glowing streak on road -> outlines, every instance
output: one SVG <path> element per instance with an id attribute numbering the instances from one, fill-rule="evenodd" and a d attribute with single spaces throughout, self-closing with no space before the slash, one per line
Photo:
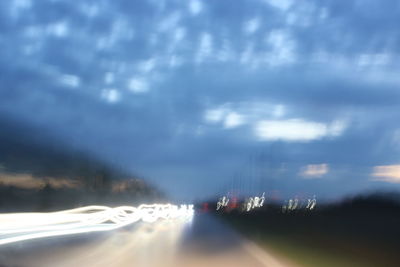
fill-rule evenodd
<path id="1" fill-rule="evenodd" d="M 48 237 L 102 231 L 110 231 L 116 229 L 141 221 L 152 223 L 160 219 L 191 219 L 194 212 L 193 205 L 181 205 L 180 207 L 170 204 L 153 204 L 151 205 L 140 205 L 139 207 L 123 206 L 113 208 L 105 206 L 90 206 L 56 212 L 40 213 L 18 213 L 0 214 L 0 245 L 2 245 L 25 240 Z"/>

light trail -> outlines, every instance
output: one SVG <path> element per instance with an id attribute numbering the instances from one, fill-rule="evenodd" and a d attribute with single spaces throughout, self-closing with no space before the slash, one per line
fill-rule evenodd
<path id="1" fill-rule="evenodd" d="M 113 208 L 105 206 L 89 206 L 73 209 L 55 212 L 41 213 L 16 213 L 0 214 L 0 245 L 38 238 L 93 232 L 110 231 L 141 221 L 152 223 L 160 219 L 181 219 L 190 220 L 194 215 L 193 205 L 181 205 L 180 207 L 170 204 L 155 204 L 149 205 L 143 204 L 138 207 L 122 206 Z"/>

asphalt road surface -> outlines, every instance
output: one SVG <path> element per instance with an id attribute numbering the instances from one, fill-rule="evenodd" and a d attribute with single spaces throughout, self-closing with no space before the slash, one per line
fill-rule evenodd
<path id="1" fill-rule="evenodd" d="M 26 241 L 0 246 L 0 266 L 15 267 L 88 267 L 97 266 L 102 267 L 121 266 L 156 267 L 202 267 L 221 266 L 234 267 L 238 266 L 255 267 L 283 267 L 294 266 L 277 258 L 253 243 L 241 237 L 225 225 L 208 215 L 202 214 L 195 216 L 191 222 L 178 220 L 170 221 L 159 221 L 155 223 L 138 223 L 119 230 L 103 233 L 93 233 L 56 237 Z"/>

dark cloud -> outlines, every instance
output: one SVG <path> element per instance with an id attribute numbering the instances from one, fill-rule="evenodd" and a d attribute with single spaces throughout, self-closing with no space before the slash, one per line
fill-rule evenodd
<path id="1" fill-rule="evenodd" d="M 191 1 L 78 1 L 10 1 L 0 4 L 0 68 L 1 74 L 0 111 L 12 118 L 27 121 L 59 137 L 67 144 L 96 154 L 104 159 L 147 177 L 178 197 L 210 195 L 229 183 L 236 174 L 248 172 L 248 157 L 261 155 L 257 165 L 272 182 L 267 186 L 279 188 L 286 196 L 300 189 L 333 196 L 383 185 L 368 180 L 374 166 L 396 164 L 400 147 L 400 124 L 398 120 L 400 101 L 398 70 L 400 39 L 398 28 L 399 5 L 398 1 L 356 1 L 349 3 L 341 1 L 284 1 L 278 6 L 275 1 L 201 2 L 197 10 L 190 10 Z M 327 128 L 322 136 L 310 137 L 309 141 L 261 140 L 254 132 L 259 121 L 289 121 L 294 119 Z M 324 163 L 331 167 L 327 177 L 316 180 L 305 180 L 299 176 L 299 169 L 306 165 Z M 220 110 L 223 117 L 213 122 L 207 121 L 206 114 L 211 110 Z M 335 120 L 342 128 L 331 134 Z M 287 171 L 279 172 L 283 163 Z M 283 107 L 278 115 L 278 104 Z M 344 188 L 343 180 L 349 181 Z"/>

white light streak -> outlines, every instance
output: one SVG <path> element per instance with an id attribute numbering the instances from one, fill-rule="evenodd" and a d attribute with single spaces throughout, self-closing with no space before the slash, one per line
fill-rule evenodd
<path id="1" fill-rule="evenodd" d="M 254 197 L 255 198 L 251 197 L 245 202 L 245 208 L 247 212 L 251 211 L 252 209 L 259 208 L 263 206 L 265 201 L 265 193 L 264 191 L 261 197 L 256 196 Z"/>
<path id="2" fill-rule="evenodd" d="M 180 207 L 170 204 L 157 204 L 147 205 L 143 204 L 138 207 L 122 206 L 113 208 L 105 206 L 90 206 L 56 212 L 40 213 L 18 213 L 0 214 L 0 245 L 38 238 L 84 233 L 93 232 L 110 231 L 141 221 L 152 223 L 160 219 L 191 219 L 194 213 L 193 205 L 181 205 Z"/>
<path id="3" fill-rule="evenodd" d="M 227 207 L 229 202 L 229 198 L 228 198 L 225 196 L 222 197 L 222 199 L 221 197 L 217 203 L 217 206 L 216 210 L 222 209 L 223 207 Z"/>

